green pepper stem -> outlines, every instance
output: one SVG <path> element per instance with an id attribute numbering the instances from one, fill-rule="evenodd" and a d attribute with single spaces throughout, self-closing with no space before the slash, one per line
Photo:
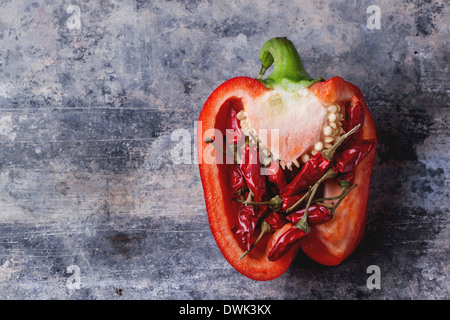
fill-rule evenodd
<path id="1" fill-rule="evenodd" d="M 274 64 L 274 68 L 271 74 L 265 79 L 260 81 L 267 87 L 272 88 L 275 86 L 280 86 L 286 89 L 302 87 L 307 87 L 316 82 L 322 80 L 321 78 L 314 80 L 307 72 L 304 67 L 300 57 L 293 43 L 285 37 L 279 37 L 268 40 L 262 47 L 259 56 L 262 66 L 259 73 L 259 79 L 261 79 L 264 74 L 271 65 Z"/>

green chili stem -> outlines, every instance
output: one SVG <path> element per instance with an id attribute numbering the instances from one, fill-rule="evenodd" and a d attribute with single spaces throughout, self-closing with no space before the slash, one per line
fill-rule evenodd
<path id="1" fill-rule="evenodd" d="M 308 198 L 308 197 L 311 193 L 311 187 L 310 187 L 307 193 L 301 198 L 293 205 L 286 210 L 286 213 L 290 213 L 291 212 L 301 204 L 304 200 Z"/>
<path id="2" fill-rule="evenodd" d="M 333 210 L 334 203 L 333 203 L 330 205 L 320 202 L 315 202 L 315 204 L 318 204 L 326 208 L 331 210 L 332 208 Z"/>

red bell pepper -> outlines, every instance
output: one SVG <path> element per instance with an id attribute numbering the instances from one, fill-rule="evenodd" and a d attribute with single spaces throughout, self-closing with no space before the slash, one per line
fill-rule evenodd
<path id="1" fill-rule="evenodd" d="M 275 38 L 266 42 L 260 52 L 261 69 L 259 78 L 235 77 L 223 83 L 213 91 L 205 103 L 200 114 L 197 135 L 197 145 L 200 175 L 204 191 L 206 208 L 211 231 L 225 259 L 240 273 L 255 280 L 270 280 L 281 276 L 289 267 L 300 247 L 306 254 L 319 263 L 333 265 L 340 263 L 356 248 L 364 232 L 370 177 L 375 154 L 376 135 L 373 121 L 360 90 L 340 77 L 334 77 L 328 80 L 312 79 L 305 70 L 293 44 L 285 38 Z M 286 209 L 299 199 L 295 206 L 304 206 L 305 219 L 312 201 L 318 201 L 319 194 L 324 199 L 337 199 L 341 191 L 338 181 L 350 178 L 356 185 L 348 196 L 339 200 L 340 204 L 329 221 L 299 231 L 289 230 L 302 224 L 293 224 L 283 220 L 294 207 Z M 280 129 L 278 142 L 270 143 L 249 127 L 261 123 L 259 129 L 264 129 L 265 124 L 273 125 L 270 129 Z M 252 157 L 246 155 L 251 148 L 257 148 L 259 156 L 268 158 L 274 167 L 259 160 L 247 163 Z M 271 197 L 290 199 L 291 203 L 268 209 L 266 202 Z M 264 209 L 256 210 L 257 215 L 243 215 L 244 210 L 242 206 L 256 206 L 258 201 L 266 201 Z M 322 154 L 326 155 L 326 162 L 320 166 L 320 174 L 308 174 L 304 168 L 319 168 L 312 161 L 316 161 Z M 211 146 L 211 140 L 222 147 L 222 138 L 227 135 L 227 129 L 238 131 L 232 141 L 226 141 L 223 148 Z M 230 149 L 243 155 L 228 157 L 245 163 L 236 164 L 223 161 L 223 153 L 229 153 Z M 347 150 L 358 144 L 365 146 L 365 140 L 371 140 L 371 148 L 358 148 L 354 153 Z M 281 246 L 285 248 L 276 260 L 270 257 L 272 250 Z M 265 232 L 267 225 L 276 216 L 278 228 L 269 228 L 271 232 Z M 328 141 L 334 139 L 335 151 L 327 156 Z M 339 136 L 352 129 L 355 133 L 338 143 Z M 290 105 L 291 95 L 296 103 L 300 103 L 299 111 L 284 104 Z M 265 72 L 274 63 L 274 69 L 268 77 L 261 79 Z M 296 241 L 285 247 L 282 242 L 285 237 Z M 237 145 L 242 133 L 246 135 L 245 144 Z M 328 123 L 338 124 L 338 129 L 322 127 Z M 353 159 L 343 164 L 334 159 Z M 287 230 L 291 234 L 302 234 L 297 237 L 287 237 Z M 271 97 L 267 105 L 261 104 L 267 96 Z M 337 108 L 333 116 L 325 111 Z M 331 173 L 328 177 L 320 176 L 326 170 Z M 283 195 L 282 190 L 288 186 L 290 191 Z M 323 192 L 319 189 L 317 184 L 323 182 Z M 251 224 L 242 223 L 250 216 Z M 304 175 L 285 180 L 298 173 Z M 344 173 L 334 169 L 345 167 Z M 240 200 L 235 197 L 238 188 Z M 291 189 L 293 182 L 299 185 Z M 250 117 L 253 112 L 253 120 L 250 124 Z M 313 139 L 324 139 L 316 143 Z M 273 175 L 266 179 L 265 174 Z M 234 148 L 227 148 L 234 143 Z M 244 120 L 242 114 L 249 118 Z M 275 216 L 273 211 L 279 210 Z"/>

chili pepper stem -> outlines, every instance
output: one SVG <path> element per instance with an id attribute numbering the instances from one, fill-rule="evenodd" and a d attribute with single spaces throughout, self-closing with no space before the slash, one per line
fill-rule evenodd
<path id="1" fill-rule="evenodd" d="M 287 214 L 291 212 L 301 204 L 304 200 L 308 198 L 308 197 L 311 193 L 311 187 L 309 187 L 309 189 L 305 195 L 296 202 L 296 203 L 286 210 L 286 212 Z"/>
<path id="2" fill-rule="evenodd" d="M 234 155 L 232 156 L 227 152 L 218 146 L 212 138 L 207 138 L 203 141 L 205 141 L 205 143 L 209 144 L 209 143 L 213 145 L 215 149 L 227 156 L 235 158 L 234 157 Z"/>
<path id="3" fill-rule="evenodd" d="M 254 202 L 250 201 L 250 200 L 249 196 L 245 201 L 243 201 L 236 199 L 236 201 L 240 202 L 245 205 L 269 205 L 272 210 L 277 211 L 281 208 L 282 204 L 282 200 L 280 196 L 277 195 L 269 200 L 270 201 Z"/>
<path id="4" fill-rule="evenodd" d="M 300 220 L 295 226 L 297 228 L 298 228 L 307 233 L 310 233 L 311 231 L 307 221 L 308 212 L 313 198 L 320 184 L 316 183 L 312 188 L 311 191 L 305 210 L 305 212 L 301 219 Z"/>
<path id="5" fill-rule="evenodd" d="M 228 152 L 219 147 L 212 138 L 207 138 L 203 141 L 208 144 L 210 144 L 209 143 L 213 145 L 215 149 L 222 153 L 226 156 L 232 158 L 233 158 L 235 163 L 238 163 L 238 151 L 236 143 L 233 148 L 233 154 L 231 154 Z"/>
<path id="6" fill-rule="evenodd" d="M 243 253 L 239 259 L 240 260 L 246 256 L 250 251 L 260 240 L 263 236 L 265 234 L 271 231 L 271 228 L 269 224 L 265 221 L 263 221 L 261 225 L 261 231 L 259 235 L 255 241 L 248 250 L 247 250 Z"/>
<path id="7" fill-rule="evenodd" d="M 347 195 L 351 190 L 357 186 L 357 183 L 349 188 L 346 188 L 340 195 L 333 197 L 327 198 L 317 199 L 313 201 L 316 204 L 321 204 L 319 205 L 326 207 L 324 208 L 330 209 L 331 213 L 335 213 L 334 212 L 340 203 Z M 335 200 L 339 199 L 337 203 L 332 202 L 331 204 L 326 204 L 321 201 L 334 200 Z"/>
<path id="8" fill-rule="evenodd" d="M 341 198 L 347 190 L 348 190 L 349 186 L 345 186 L 341 188 L 343 189 L 342 190 L 341 194 L 338 195 L 333 197 L 323 198 L 318 199 L 314 200 L 314 203 L 319 203 L 325 206 L 327 206 L 323 204 L 323 201 L 337 200 Z"/>
<path id="9" fill-rule="evenodd" d="M 312 201 L 312 197 L 311 195 L 314 189 L 318 190 L 317 189 L 322 182 L 329 179 L 333 178 L 337 175 L 336 174 L 332 168 L 329 168 L 325 173 L 308 191 L 303 197 L 296 202 L 296 203 L 286 210 L 286 213 L 290 213 L 296 209 L 306 198 L 309 198 L 309 201 Z"/>
<path id="10" fill-rule="evenodd" d="M 334 206 L 334 204 L 330 205 L 320 202 L 315 202 L 315 204 L 318 204 L 326 208 L 331 210 Z"/>
<path id="11" fill-rule="evenodd" d="M 322 152 L 322 154 L 326 159 L 330 160 L 333 158 L 334 154 L 336 151 L 349 136 L 356 132 L 361 125 L 362 124 L 359 124 L 357 125 L 349 131 L 340 137 L 338 141 L 330 148 Z"/>
<path id="12" fill-rule="evenodd" d="M 358 185 L 356 184 L 353 185 L 344 192 L 341 197 L 331 209 L 330 209 L 332 212 L 333 213 L 345 197 L 349 194 L 351 190 L 355 188 Z"/>

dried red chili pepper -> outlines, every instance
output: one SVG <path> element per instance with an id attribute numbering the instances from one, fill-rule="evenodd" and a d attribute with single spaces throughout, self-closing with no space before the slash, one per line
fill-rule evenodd
<path id="1" fill-rule="evenodd" d="M 270 232 L 272 232 L 284 226 L 287 222 L 284 218 L 284 216 L 276 212 L 272 211 L 271 211 L 266 218 L 262 221 L 261 226 L 261 230 L 257 238 L 253 243 L 243 254 L 239 259 L 241 259 L 246 256 L 255 245 L 261 240 L 264 235 Z"/>
<path id="2" fill-rule="evenodd" d="M 324 223 L 330 220 L 333 215 L 330 209 L 320 204 L 314 204 L 309 207 L 307 219 L 308 223 L 312 225 L 316 225 Z M 301 219 L 305 213 L 306 208 L 303 208 L 288 215 L 284 218 L 294 224 L 301 220 Z"/>
<path id="3" fill-rule="evenodd" d="M 265 221 L 268 223 L 272 230 L 278 229 L 282 227 L 286 222 L 284 215 L 281 214 L 273 211 L 272 210 L 264 220 Z"/>
<path id="4" fill-rule="evenodd" d="M 240 169 L 248 186 L 254 197 L 254 201 L 260 201 L 267 200 L 268 196 L 266 176 L 261 175 L 261 171 L 262 165 L 259 158 L 259 154 L 258 150 L 256 146 L 245 146 L 242 150 L 241 158 Z"/>
<path id="5" fill-rule="evenodd" d="M 232 169 L 230 170 L 229 181 L 229 185 L 234 194 L 242 195 L 243 190 L 246 188 L 246 183 L 243 175 L 238 165 L 233 165 Z"/>
<path id="6" fill-rule="evenodd" d="M 345 140 L 359 130 L 361 125 L 358 124 L 341 137 L 331 148 L 317 154 L 307 161 L 294 179 L 284 188 L 279 193 L 283 195 L 291 195 L 296 194 L 305 190 L 316 183 L 327 171 L 337 150 Z"/>
<path id="7" fill-rule="evenodd" d="M 287 212 L 289 208 L 293 206 L 295 204 L 306 195 L 305 194 L 303 191 L 303 193 L 290 195 L 281 194 L 280 196 L 282 201 L 282 205 L 281 206 L 280 211 L 285 212 Z"/>
<path id="8" fill-rule="evenodd" d="M 266 174 L 268 178 L 268 180 L 272 183 L 280 190 L 286 187 L 287 183 L 286 181 L 286 177 L 278 162 L 274 161 L 270 166 L 266 168 Z"/>
<path id="9" fill-rule="evenodd" d="M 332 166 L 335 172 L 342 174 L 350 173 L 370 152 L 377 142 L 374 138 L 370 140 L 364 140 L 349 148 L 339 153 L 334 157 Z"/>
<path id="10" fill-rule="evenodd" d="M 319 152 L 305 163 L 300 171 L 290 183 L 280 191 L 280 194 L 287 196 L 296 194 L 305 190 L 310 186 L 314 184 L 324 173 L 330 165 L 330 160 L 326 159 L 325 158 L 322 153 Z"/>
<path id="11" fill-rule="evenodd" d="M 245 250 L 249 250 L 251 246 L 251 239 L 253 235 L 259 220 L 258 214 L 255 211 L 255 207 L 242 205 L 239 210 L 238 215 L 238 225 L 233 228 L 233 232 L 237 235 L 237 237 L 240 241 L 240 243 Z"/>
<path id="12" fill-rule="evenodd" d="M 272 249 L 268 257 L 268 261 L 275 261 L 279 259 L 287 253 L 293 246 L 297 244 L 300 239 L 308 235 L 309 234 L 300 229 L 293 226 L 285 232 L 278 240 Z"/>
<path id="13" fill-rule="evenodd" d="M 350 105 L 345 108 L 345 120 L 342 125 L 342 128 L 347 131 L 353 128 L 359 124 L 360 126 L 358 130 L 350 137 L 349 136 L 343 144 L 343 148 L 347 148 L 353 144 L 359 139 L 360 131 L 362 130 L 362 126 L 364 122 L 365 116 L 365 111 L 359 100 L 356 96 L 353 96 L 351 100 Z"/>

